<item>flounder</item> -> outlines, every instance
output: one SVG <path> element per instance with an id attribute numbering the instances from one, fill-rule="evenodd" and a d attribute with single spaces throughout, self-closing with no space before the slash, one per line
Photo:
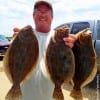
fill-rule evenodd
<path id="1" fill-rule="evenodd" d="M 70 95 L 74 98 L 78 100 L 82 100 L 83 96 L 82 95 L 81 88 L 83 87 L 92 81 L 95 76 L 97 71 L 96 64 L 96 55 L 93 44 L 91 32 L 89 29 L 85 29 L 77 33 L 78 39 L 75 44 L 73 48 L 73 52 L 75 57 L 75 74 L 73 78 L 73 81 L 74 85 L 73 90 L 72 90 Z"/>
<path id="2" fill-rule="evenodd" d="M 28 79 L 31 74 L 34 70 L 36 66 L 38 59 L 39 54 L 39 50 L 38 41 L 31 26 L 29 25 L 27 25 L 27 26 L 21 29 L 16 37 L 13 41 L 9 48 L 8 49 L 4 58 L 4 65 L 6 74 L 8 78 L 12 83 L 12 86 L 7 95 L 5 98 L 5 100 L 20 100 L 22 97 L 22 95 L 20 87 L 21 83 L 22 83 L 27 79 Z"/>
<path id="3" fill-rule="evenodd" d="M 64 97 L 62 92 L 61 87 L 65 81 L 68 82 L 71 80 L 74 74 L 75 68 L 74 60 L 74 56 L 72 51 L 71 48 L 68 47 L 63 40 L 63 38 L 68 36 L 69 32 L 69 29 L 65 27 L 61 27 L 61 28 L 56 29 L 53 36 L 51 37 L 47 47 L 46 52 L 45 61 L 47 70 L 49 74 L 50 78 L 54 84 L 55 86 L 53 94 L 53 98 L 57 100 L 64 100 Z"/>

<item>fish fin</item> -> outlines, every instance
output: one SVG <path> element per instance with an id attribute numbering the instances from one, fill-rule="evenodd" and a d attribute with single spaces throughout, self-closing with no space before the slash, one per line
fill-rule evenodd
<path id="1" fill-rule="evenodd" d="M 20 86 L 17 86 L 13 85 L 12 87 L 8 92 L 5 98 L 5 100 L 21 100 L 22 96 L 22 94 Z"/>
<path id="2" fill-rule="evenodd" d="M 83 100 L 83 98 L 81 90 L 77 90 L 73 89 L 70 94 L 70 96 L 74 98 L 76 100 Z"/>
<path id="3" fill-rule="evenodd" d="M 64 100 L 64 97 L 62 91 L 60 87 L 55 85 L 54 91 L 53 94 L 53 98 L 56 100 Z"/>

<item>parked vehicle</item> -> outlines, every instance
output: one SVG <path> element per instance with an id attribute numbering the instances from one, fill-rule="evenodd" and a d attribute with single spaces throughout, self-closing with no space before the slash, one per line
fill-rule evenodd
<path id="1" fill-rule="evenodd" d="M 61 25 L 60 25 L 54 29 L 64 26 L 68 26 L 70 28 L 70 32 L 71 34 L 75 34 L 80 31 L 86 28 L 89 28 L 90 29 L 92 33 L 92 37 L 94 41 L 94 45 L 96 52 L 97 56 L 96 60 L 97 62 L 98 73 L 100 73 L 100 20 L 89 20 L 85 21 L 81 21 L 73 22 L 65 23 Z"/>
<path id="2" fill-rule="evenodd" d="M 10 40 L 7 40 L 9 39 L 4 36 L 5 35 L 0 35 L 0 60 L 2 60 L 4 56 L 6 51 L 8 48 L 10 44 Z"/>

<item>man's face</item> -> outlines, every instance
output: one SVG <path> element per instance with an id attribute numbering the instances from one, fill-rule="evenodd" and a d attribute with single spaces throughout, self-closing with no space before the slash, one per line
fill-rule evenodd
<path id="1" fill-rule="evenodd" d="M 50 9 L 50 8 L 45 5 L 39 5 L 37 9 L 35 9 L 33 16 L 35 22 L 36 30 L 40 32 L 45 32 L 43 33 L 49 32 L 51 28 L 51 24 L 53 17 L 52 13 Z"/>

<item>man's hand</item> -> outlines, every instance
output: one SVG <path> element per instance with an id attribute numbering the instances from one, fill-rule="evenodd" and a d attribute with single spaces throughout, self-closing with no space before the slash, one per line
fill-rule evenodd
<path id="1" fill-rule="evenodd" d="M 77 38 L 77 35 L 73 34 L 69 34 L 69 36 L 65 38 L 62 39 L 66 42 L 64 43 L 71 48 L 73 47 L 75 42 L 76 42 Z"/>

